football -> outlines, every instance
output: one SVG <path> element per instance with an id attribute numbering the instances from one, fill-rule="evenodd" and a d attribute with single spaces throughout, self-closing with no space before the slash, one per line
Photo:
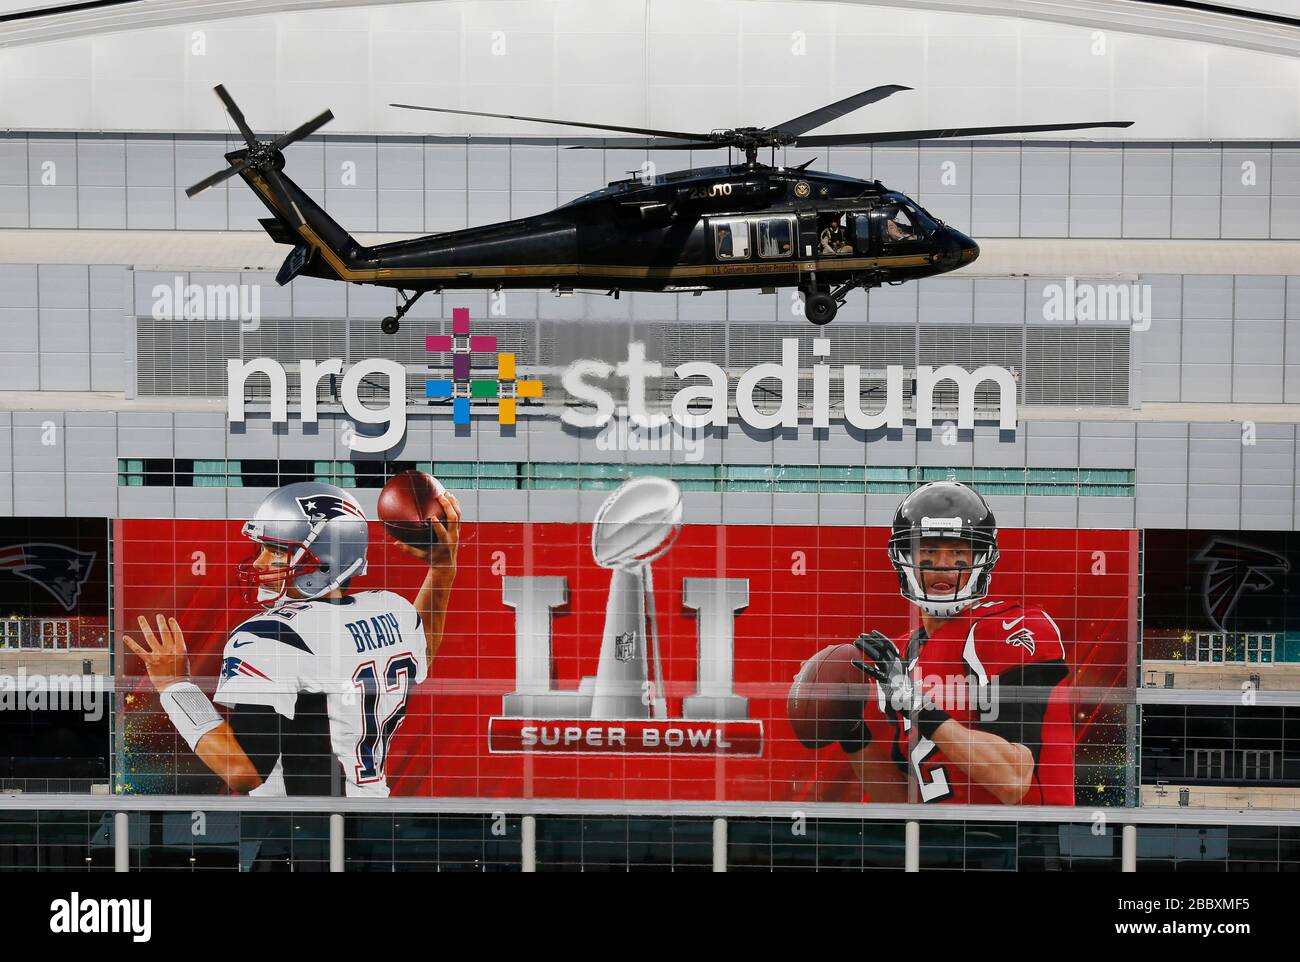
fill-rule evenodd
<path id="1" fill-rule="evenodd" d="M 683 518 L 682 492 L 675 483 L 665 478 L 646 476 L 627 480 L 608 497 L 597 512 L 592 530 L 592 551 L 597 564 L 607 568 L 632 567 L 650 562 L 667 552 L 680 530 Z"/>
<path id="2" fill-rule="evenodd" d="M 861 654 L 853 644 L 843 643 L 824 648 L 803 664 L 790 689 L 787 701 L 787 713 L 796 737 L 806 748 L 819 749 L 850 736 L 864 715 L 865 701 L 874 695 L 874 682 L 869 681 L 851 662 Z"/>
<path id="3" fill-rule="evenodd" d="M 446 514 L 437 498 L 447 490 L 434 476 L 415 470 L 406 470 L 391 478 L 381 490 L 378 501 L 378 515 L 388 533 L 397 540 L 416 547 L 427 547 L 436 542 L 437 536 L 428 519 L 444 520 Z"/>

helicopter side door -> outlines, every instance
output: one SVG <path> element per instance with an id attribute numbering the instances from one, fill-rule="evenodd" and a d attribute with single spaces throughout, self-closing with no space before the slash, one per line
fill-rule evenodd
<path id="1" fill-rule="evenodd" d="M 799 211 L 798 215 L 799 233 L 799 256 L 810 260 L 816 256 L 818 241 L 818 220 L 816 211 Z"/>

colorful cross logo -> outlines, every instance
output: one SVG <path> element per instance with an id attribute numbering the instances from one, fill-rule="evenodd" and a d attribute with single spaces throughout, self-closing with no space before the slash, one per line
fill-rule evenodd
<path id="1" fill-rule="evenodd" d="M 516 424 L 516 398 L 541 398 L 544 384 L 537 380 L 520 380 L 516 378 L 515 357 L 514 353 L 497 353 L 497 374 L 495 379 L 470 379 L 471 357 L 472 352 L 496 353 L 497 338 L 489 335 L 469 335 L 469 308 L 453 308 L 453 335 L 431 335 L 426 337 L 426 350 L 430 352 L 452 351 L 452 379 L 427 379 L 426 384 L 426 398 L 453 398 L 453 422 L 458 425 L 470 425 L 470 399 L 498 398 L 497 418 L 499 424 L 510 425 Z"/>

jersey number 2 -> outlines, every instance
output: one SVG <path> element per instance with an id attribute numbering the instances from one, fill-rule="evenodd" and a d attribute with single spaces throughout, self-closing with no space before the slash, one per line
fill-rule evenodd
<path id="1" fill-rule="evenodd" d="M 415 659 L 408 654 L 391 658 L 384 669 L 384 686 L 387 693 L 399 693 L 398 704 L 381 723 L 378 717 L 379 683 L 376 662 L 370 661 L 359 666 L 353 676 L 354 687 L 361 690 L 362 732 L 357 745 L 356 779 L 358 784 L 373 782 L 383 777 L 390 739 L 404 719 L 409 688 L 417 669 Z"/>
<path id="2" fill-rule="evenodd" d="M 925 761 L 936 749 L 936 745 L 928 738 L 921 736 L 909 755 L 923 802 L 928 803 L 937 801 L 947 797 L 950 793 L 946 772 L 942 766 L 936 766 L 931 771 L 932 778 L 927 781 L 923 766 Z"/>

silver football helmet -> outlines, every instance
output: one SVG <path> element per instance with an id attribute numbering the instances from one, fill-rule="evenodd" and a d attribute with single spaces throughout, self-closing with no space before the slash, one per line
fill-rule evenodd
<path id="1" fill-rule="evenodd" d="M 242 529 L 242 534 L 260 546 L 280 547 L 290 555 L 287 566 L 255 568 L 256 555 L 237 565 L 238 578 L 250 596 L 255 587 L 255 597 L 246 598 L 270 608 L 285 600 L 317 598 L 345 585 L 350 578 L 365 574 L 367 565 L 368 523 L 357 500 L 341 488 L 323 482 L 301 482 L 282 486 L 268 495 Z"/>

